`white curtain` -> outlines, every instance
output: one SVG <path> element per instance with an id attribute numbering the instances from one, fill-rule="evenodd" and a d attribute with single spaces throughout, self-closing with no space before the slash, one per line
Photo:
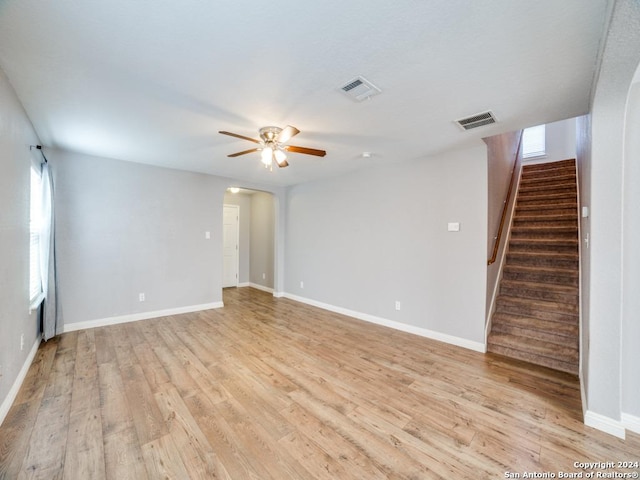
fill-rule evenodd
<path id="1" fill-rule="evenodd" d="M 57 296 L 55 241 L 53 189 L 53 181 L 49 165 L 46 161 L 42 165 L 42 227 L 40 239 L 40 267 L 42 287 L 44 296 L 43 309 L 43 338 L 47 340 L 62 332 L 62 323 L 59 319 Z"/>

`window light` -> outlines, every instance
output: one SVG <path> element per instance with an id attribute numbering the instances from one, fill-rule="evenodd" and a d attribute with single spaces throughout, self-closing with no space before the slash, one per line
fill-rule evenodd
<path id="1" fill-rule="evenodd" d="M 523 154 L 523 158 L 540 157 L 546 155 L 546 129 L 544 124 L 524 129 L 522 144 Z"/>
<path id="2" fill-rule="evenodd" d="M 40 263 L 40 241 L 42 226 L 42 176 L 33 166 L 31 169 L 30 216 L 30 276 L 29 289 L 30 303 L 32 307 L 38 304 L 42 296 L 42 285 Z"/>

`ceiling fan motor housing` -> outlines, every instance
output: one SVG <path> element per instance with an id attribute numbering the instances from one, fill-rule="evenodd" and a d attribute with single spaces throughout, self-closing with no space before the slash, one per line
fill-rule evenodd
<path id="1" fill-rule="evenodd" d="M 282 128 L 273 126 L 267 126 L 269 127 L 264 127 L 259 130 L 259 134 L 263 141 L 268 142 L 273 141 L 279 134 L 282 130 Z"/>

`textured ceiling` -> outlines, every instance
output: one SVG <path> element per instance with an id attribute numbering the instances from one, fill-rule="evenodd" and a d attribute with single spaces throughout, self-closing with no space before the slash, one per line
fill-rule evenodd
<path id="1" fill-rule="evenodd" d="M 494 134 L 587 113 L 602 34 L 610 6 L 608 0 L 397 0 L 325 0 L 321 2 L 236 0 L 232 2 L 207 2 L 200 0 L 99 0 L 0 0 L 0 66 L 11 81 L 44 145 L 95 155 L 220 175 L 263 184 L 287 185 L 340 174 L 359 168 L 419 158 Z M 261 166 L 258 153 L 227 159 L 226 154 L 252 148 L 255 144 L 217 134 L 220 129 L 255 137 L 260 126 L 293 124 L 302 131 L 291 144 L 328 150 L 325 158 L 291 154 L 290 167 L 269 172 Z M 358 104 L 341 93 L 338 87 L 361 74 L 382 89 L 382 94 Z M 500 123 L 464 133 L 453 121 L 491 108 Z M 369 159 L 360 157 L 363 151 L 374 153 Z"/>

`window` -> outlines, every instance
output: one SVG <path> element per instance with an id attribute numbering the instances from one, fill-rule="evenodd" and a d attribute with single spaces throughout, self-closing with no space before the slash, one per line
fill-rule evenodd
<path id="1" fill-rule="evenodd" d="M 524 129 L 522 142 L 523 146 L 523 158 L 527 158 L 544 156 L 546 153 L 546 146 L 545 142 L 546 138 L 546 133 L 545 124 Z"/>
<path id="2" fill-rule="evenodd" d="M 40 262 L 40 243 L 42 228 L 42 178 L 41 174 L 36 168 L 32 166 L 31 171 L 30 206 L 30 281 L 29 285 L 30 303 L 32 309 L 37 307 L 41 301 L 43 296 Z"/>

